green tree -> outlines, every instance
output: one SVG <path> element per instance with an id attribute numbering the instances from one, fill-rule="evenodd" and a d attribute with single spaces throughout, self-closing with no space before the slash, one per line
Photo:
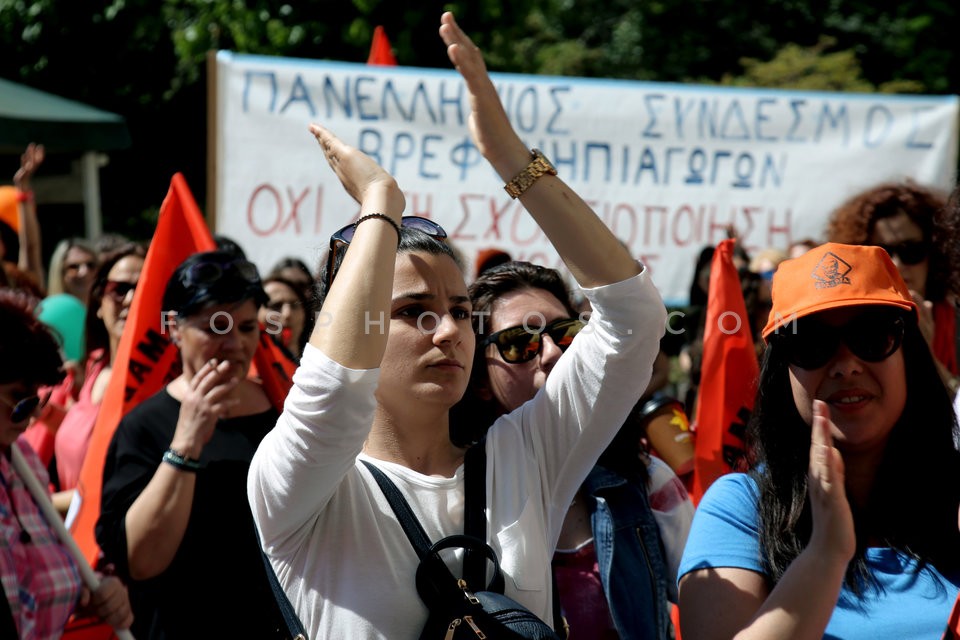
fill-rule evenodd
<path id="1" fill-rule="evenodd" d="M 920 82 L 905 80 L 890 81 L 877 86 L 863 78 L 861 65 L 853 50 L 826 52 L 836 44 L 835 38 L 823 37 L 819 43 L 812 47 L 801 47 L 795 44 L 788 44 L 771 60 L 766 62 L 751 58 L 740 60 L 745 72 L 741 75 L 726 74 L 720 82 L 725 85 L 821 91 L 869 92 L 901 93 L 918 92 L 923 88 Z"/>

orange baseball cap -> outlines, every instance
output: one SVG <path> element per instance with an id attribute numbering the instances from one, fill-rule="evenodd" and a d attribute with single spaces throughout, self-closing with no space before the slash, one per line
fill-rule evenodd
<path id="1" fill-rule="evenodd" d="M 777 329 L 807 315 L 830 309 L 861 305 L 881 305 L 894 307 L 917 314 L 917 308 L 898 270 L 885 250 L 876 246 L 827 243 L 810 250 L 800 257 L 784 261 L 779 265 L 774 275 L 772 287 L 772 306 L 768 321 L 761 334 L 765 340 Z"/>

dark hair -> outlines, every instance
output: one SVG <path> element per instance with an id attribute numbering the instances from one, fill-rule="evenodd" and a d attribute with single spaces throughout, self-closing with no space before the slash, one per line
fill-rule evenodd
<path id="1" fill-rule="evenodd" d="M 960 455 L 953 445 L 957 426 L 952 404 L 928 347 L 912 315 L 905 317 L 907 327 L 902 345 L 906 378 L 907 398 L 903 412 L 891 431 L 868 504 L 860 509 L 852 505 L 857 539 L 856 553 L 847 570 L 845 584 L 858 595 L 874 584 L 868 572 L 865 551 L 871 538 L 919 560 L 921 568 L 929 563 L 946 575 L 960 567 L 956 551 L 960 546 L 957 517 L 960 500 Z M 790 384 L 788 366 L 778 345 L 772 341 L 765 351 L 753 414 L 747 429 L 753 476 L 759 487 L 760 546 L 773 584 L 777 582 L 809 541 L 813 527 L 807 491 L 810 429 L 797 411 Z"/>
<path id="2" fill-rule="evenodd" d="M 304 312 L 304 325 L 298 340 L 298 353 L 302 354 L 312 332 L 316 319 L 316 314 L 314 311 L 311 297 L 303 287 L 285 278 L 278 275 L 269 275 L 263 280 L 264 290 L 267 284 L 274 282 L 281 284 L 293 291 Z"/>
<path id="3" fill-rule="evenodd" d="M 162 307 L 164 311 L 175 312 L 180 317 L 187 317 L 210 305 L 223 304 L 252 300 L 258 309 L 268 300 L 255 266 L 250 262 L 229 252 L 220 250 L 193 254 L 181 263 L 175 270 L 168 282 L 164 294 Z M 199 269 L 212 269 L 216 277 L 196 283 L 194 276 Z"/>
<path id="4" fill-rule="evenodd" d="M 397 254 L 422 252 L 432 255 L 445 255 L 450 257 L 462 273 L 463 269 L 463 263 L 451 246 L 446 242 L 431 236 L 417 229 L 401 226 Z M 318 278 L 315 284 L 315 294 L 314 308 L 320 310 L 328 292 L 328 288 L 338 272 L 350 244 L 340 244 L 337 248 L 334 261 L 332 278 L 328 278 L 327 269 L 329 262 L 329 250 L 326 256 Z"/>
<path id="5" fill-rule="evenodd" d="M 472 323 L 478 344 L 490 332 L 489 327 L 490 312 L 496 300 L 512 292 L 531 289 L 539 289 L 551 294 L 562 304 L 570 317 L 578 317 L 563 279 L 556 270 L 526 262 L 512 261 L 491 268 L 480 275 L 468 288 L 473 307 Z M 488 381 L 484 350 L 479 348 L 475 350 L 471 377 L 466 394 L 451 410 L 451 439 L 457 446 L 467 446 L 478 441 L 497 418 L 507 411 L 496 399 L 484 400 L 479 397 L 478 390 L 486 386 Z"/>
<path id="6" fill-rule="evenodd" d="M 19 382 L 32 386 L 55 385 L 64 378 L 59 344 L 46 325 L 35 317 L 34 310 L 37 300 L 22 292 L 10 289 L 0 289 L 0 334 L 3 338 L 0 342 L 0 384 Z"/>
<path id="7" fill-rule="evenodd" d="M 268 277 L 276 276 L 280 276 L 282 271 L 286 269 L 294 269 L 303 273 L 307 278 L 309 283 L 313 283 L 315 279 L 313 274 L 307 264 L 298 258 L 287 256 L 279 260 L 270 270 Z"/>
<path id="8" fill-rule="evenodd" d="M 696 260 L 694 272 L 690 285 L 689 294 L 689 306 L 706 306 L 707 298 L 707 292 L 700 287 L 699 282 L 699 275 L 701 270 L 712 263 L 712 260 L 715 248 L 709 245 L 703 247 L 699 253 Z"/>
<path id="9" fill-rule="evenodd" d="M 929 256 L 925 298 L 933 302 L 939 302 L 948 293 L 960 293 L 960 248 L 956 239 L 956 212 L 947 206 L 948 198 L 944 193 L 907 181 L 903 183 L 884 183 L 857 194 L 834 210 L 828 223 L 828 241 L 861 245 L 868 244 L 878 220 L 895 216 L 902 212 L 922 230 L 924 240 L 930 243 L 931 249 Z"/>
<path id="10" fill-rule="evenodd" d="M 218 251 L 227 252 L 238 258 L 246 259 L 246 253 L 238 243 L 230 237 L 220 234 L 216 234 L 214 237 Z"/>
<path id="11" fill-rule="evenodd" d="M 119 261 L 129 256 L 137 256 L 144 259 L 147 253 L 143 246 L 135 243 L 128 243 L 105 256 L 97 269 L 91 289 L 85 316 L 84 349 L 82 362 L 86 364 L 91 354 L 99 349 L 105 349 L 101 359 L 106 358 L 109 362 L 109 335 L 102 319 L 97 314 L 101 306 L 110 271 Z"/>

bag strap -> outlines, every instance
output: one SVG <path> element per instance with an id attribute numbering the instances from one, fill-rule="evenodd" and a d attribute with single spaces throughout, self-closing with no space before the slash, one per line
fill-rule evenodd
<path id="1" fill-rule="evenodd" d="M 464 533 L 486 543 L 487 539 L 486 517 L 485 510 L 487 501 L 486 490 L 486 438 L 484 437 L 467 450 L 464 461 L 464 484 L 465 488 L 464 517 Z M 486 584 L 486 557 L 474 549 L 466 548 L 464 556 L 464 566 L 463 571 L 464 579 L 475 589 L 482 589 Z M 504 585 L 496 585 L 495 590 L 503 594 Z"/>
<path id="2" fill-rule="evenodd" d="M 261 557 L 263 561 L 268 582 L 279 609 L 289 636 L 290 640 L 307 640 L 308 638 L 304 627 L 285 592 L 281 586 L 266 553 L 263 549 L 259 532 L 255 524 L 255 533 L 261 552 Z"/>
<path id="3" fill-rule="evenodd" d="M 371 473 L 377 482 L 398 519 L 405 534 L 421 560 L 427 555 L 432 545 L 421 524 L 414 514 L 400 491 L 392 481 L 376 466 L 365 460 L 361 460 Z"/>
<path id="4" fill-rule="evenodd" d="M 304 628 L 289 599 L 279 583 L 278 579 L 265 552 L 261 548 L 261 554 L 265 567 L 268 581 L 284 621 L 290 640 L 307 640 L 307 636 Z"/>
<path id="5" fill-rule="evenodd" d="M 486 435 L 468 449 L 465 455 L 465 519 L 464 534 L 487 542 L 485 509 L 486 505 Z M 464 576 L 469 585 L 484 584 L 486 567 L 486 558 L 477 551 L 469 548 L 465 551 L 464 562 Z M 567 627 L 562 612 L 556 575 L 551 562 L 553 628 L 562 637 L 567 637 L 563 630 Z M 505 586 L 502 581 L 493 589 L 503 594 Z"/>

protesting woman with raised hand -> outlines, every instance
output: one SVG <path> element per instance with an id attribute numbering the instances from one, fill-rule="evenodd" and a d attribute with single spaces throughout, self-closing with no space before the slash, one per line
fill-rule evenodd
<path id="1" fill-rule="evenodd" d="M 684 638 L 792 638 L 939 639 L 960 585 L 960 538 L 956 522 L 960 497 L 960 455 L 953 446 L 956 423 L 948 395 L 918 324 L 917 307 L 891 258 L 882 248 L 829 243 L 780 264 L 773 281 L 773 308 L 762 336 L 767 342 L 754 411 L 749 427 L 757 458 L 750 474 L 729 474 L 716 480 L 699 503 L 680 569 L 681 626 Z"/>
<path id="2" fill-rule="evenodd" d="M 315 124 L 310 128 L 348 193 L 361 204 L 360 220 L 332 236 L 331 253 L 321 286 L 322 310 L 331 323 L 314 331 L 277 427 L 264 439 L 250 468 L 249 495 L 266 551 L 311 638 L 418 638 L 428 616 L 414 583 L 419 559 L 364 461 L 376 466 L 399 487 L 431 541 L 464 531 L 464 450 L 450 442 L 449 409 L 463 396 L 475 349 L 467 284 L 440 227 L 423 218 L 400 218 L 406 202 L 396 181 L 368 157 Z M 521 187 L 521 199 L 587 292 L 594 310 L 589 331 L 582 332 L 533 401 L 499 419 L 491 428 L 486 443 L 487 536 L 506 576 L 505 593 L 545 620 L 552 619 L 550 560 L 569 502 L 649 378 L 666 317 L 663 304 L 648 277 L 591 210 L 559 178 L 547 173 Z M 452 61 L 464 77 L 471 99 L 470 129 L 481 152 L 507 182 L 531 164 L 531 154 L 512 129 L 487 74 L 481 54 L 448 13 L 442 17 L 440 32 Z M 460 576 L 459 562 L 449 561 L 451 571 Z"/>

